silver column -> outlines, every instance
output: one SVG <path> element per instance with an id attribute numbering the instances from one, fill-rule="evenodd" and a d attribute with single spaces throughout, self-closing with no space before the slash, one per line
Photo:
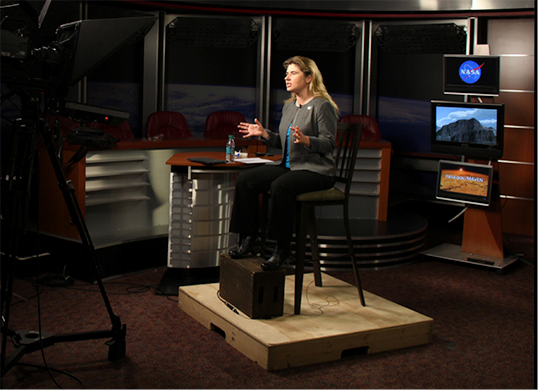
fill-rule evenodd
<path id="1" fill-rule="evenodd" d="M 168 261 L 168 267 L 177 268 L 197 268 L 218 266 L 221 253 L 223 253 L 236 243 L 236 235 L 229 232 L 229 228 L 237 171 L 229 170 L 215 170 L 191 169 L 188 174 L 171 172 L 170 185 L 170 211 Z"/>

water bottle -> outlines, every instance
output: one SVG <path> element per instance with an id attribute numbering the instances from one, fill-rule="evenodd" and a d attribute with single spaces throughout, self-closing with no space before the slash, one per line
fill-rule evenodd
<path id="1" fill-rule="evenodd" d="M 226 145 L 226 163 L 233 163 L 235 160 L 235 143 L 234 136 L 230 134 Z"/>

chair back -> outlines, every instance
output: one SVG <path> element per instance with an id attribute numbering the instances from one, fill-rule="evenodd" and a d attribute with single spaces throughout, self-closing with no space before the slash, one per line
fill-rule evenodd
<path id="1" fill-rule="evenodd" d="M 367 115 L 347 115 L 341 118 L 340 122 L 345 123 L 351 123 L 362 124 L 363 126 L 361 137 L 362 140 L 375 141 L 381 139 L 381 136 L 378 124 L 374 117 Z"/>
<path id="2" fill-rule="evenodd" d="M 168 111 L 158 111 L 151 114 L 146 121 L 146 137 L 148 138 L 156 136 L 163 135 L 165 140 L 168 139 L 182 139 L 190 137 L 192 134 L 184 115 L 178 112 Z"/>
<path id="3" fill-rule="evenodd" d="M 359 123 L 338 123 L 337 128 L 340 133 L 335 158 L 336 170 L 336 181 L 345 185 L 344 193 L 348 199 L 355 165 L 360 144 L 363 125 Z"/>
<path id="4" fill-rule="evenodd" d="M 129 125 L 128 121 L 125 121 L 117 125 L 98 123 L 94 122 L 90 123 L 88 127 L 93 128 L 98 128 L 102 129 L 105 133 L 122 140 L 134 139 L 134 136 Z"/>
<path id="5" fill-rule="evenodd" d="M 204 137 L 211 138 L 227 138 L 231 134 L 237 137 L 242 137 L 243 135 L 239 131 L 237 127 L 240 122 L 247 122 L 241 113 L 233 111 L 218 111 L 210 114 L 206 119 L 204 133 Z"/>

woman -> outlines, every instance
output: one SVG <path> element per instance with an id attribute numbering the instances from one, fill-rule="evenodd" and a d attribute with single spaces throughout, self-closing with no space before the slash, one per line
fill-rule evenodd
<path id="1" fill-rule="evenodd" d="M 332 188 L 335 183 L 335 163 L 332 155 L 335 145 L 338 107 L 327 92 L 320 72 L 314 61 L 306 57 L 296 56 L 284 61 L 286 90 L 292 94 L 284 105 L 278 133 L 268 130 L 256 119 L 254 124 L 241 123 L 237 126 L 244 137 L 260 136 L 263 143 L 283 150 L 281 164 L 260 166 L 246 171 L 238 176 L 230 226 L 230 232 L 239 233 L 239 243 L 237 249 L 230 251 L 230 256 L 236 259 L 258 254 L 262 248 L 258 232 L 258 208 L 259 194 L 271 191 L 267 237 L 278 241 L 273 254 L 261 267 L 265 270 L 277 270 L 292 256 L 290 245 L 293 233 L 296 210 L 296 198 L 299 194 Z"/>

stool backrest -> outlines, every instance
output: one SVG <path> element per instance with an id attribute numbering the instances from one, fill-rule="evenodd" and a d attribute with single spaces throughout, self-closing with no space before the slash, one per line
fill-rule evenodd
<path id="1" fill-rule="evenodd" d="M 362 128 L 363 125 L 359 123 L 339 123 L 336 125 L 340 135 L 337 145 L 335 160 L 337 172 L 336 173 L 336 181 L 345 184 L 346 199 L 349 195 L 354 169 L 361 138 Z"/>

